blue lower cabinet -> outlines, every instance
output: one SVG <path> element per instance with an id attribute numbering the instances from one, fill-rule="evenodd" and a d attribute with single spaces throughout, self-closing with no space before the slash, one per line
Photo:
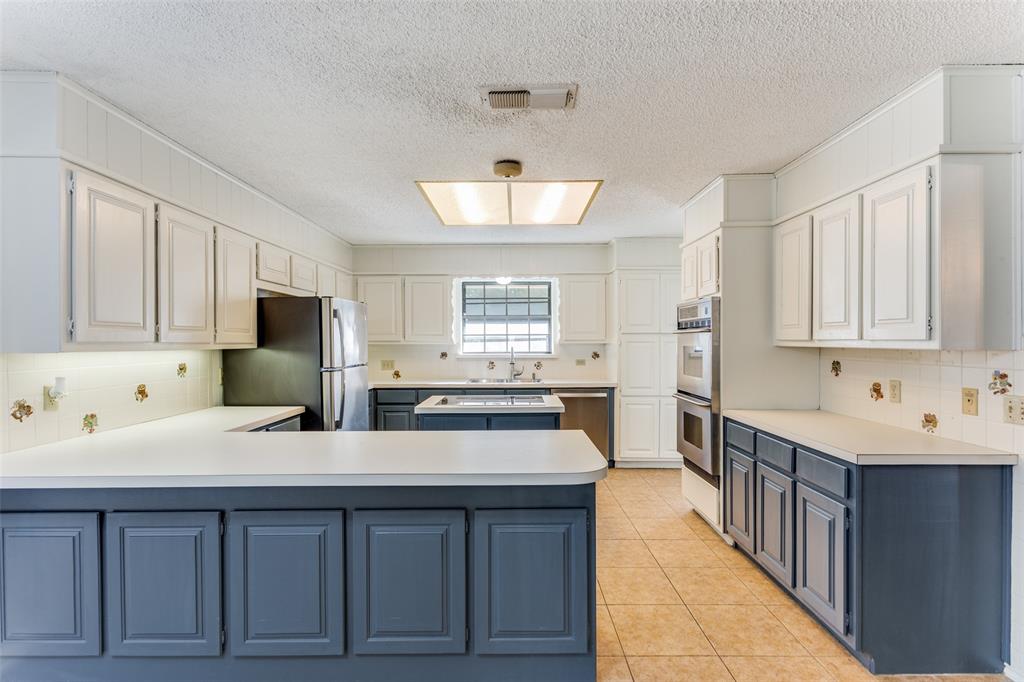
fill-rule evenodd
<path id="1" fill-rule="evenodd" d="M 0 656 L 98 656 L 100 652 L 100 627 L 99 540 L 98 513 L 12 513 L 0 516 Z"/>
<path id="2" fill-rule="evenodd" d="M 221 651 L 221 565 L 219 512 L 107 513 L 105 529 L 105 573 L 107 646 L 113 656 L 218 656 Z"/>
<path id="3" fill-rule="evenodd" d="M 845 633 L 846 595 L 846 522 L 847 510 L 846 506 L 801 484 L 796 484 L 796 593 L 800 600 L 836 632 L 841 635 Z"/>
<path id="4" fill-rule="evenodd" d="M 795 480 L 767 466 L 758 463 L 756 467 L 755 520 L 755 551 L 757 560 L 782 583 L 791 588 L 794 584 L 794 540 L 793 517 Z"/>
<path id="5" fill-rule="evenodd" d="M 414 412 L 415 405 L 397 405 L 387 404 L 383 405 L 377 404 L 375 424 L 378 431 L 408 431 L 417 429 L 417 421 Z"/>
<path id="6" fill-rule="evenodd" d="M 344 512 L 331 510 L 231 512 L 228 518 L 228 582 L 230 587 L 229 626 L 232 656 L 328 656 L 344 654 L 343 600 L 344 596 Z"/>
<path id="7" fill-rule="evenodd" d="M 725 459 L 725 521 L 727 532 L 738 544 L 753 555 L 755 526 L 754 511 L 754 460 L 732 447 L 727 447 Z"/>
<path id="8" fill-rule="evenodd" d="M 490 418 L 490 430 L 555 430 L 559 428 L 559 416 L 555 414 L 528 414 L 524 415 L 495 415 Z"/>
<path id="9" fill-rule="evenodd" d="M 484 415 L 420 415 L 419 420 L 419 429 L 426 431 L 467 431 L 488 430 L 488 418 Z"/>
<path id="10" fill-rule="evenodd" d="M 585 509 L 547 509 L 511 510 L 477 510 L 473 518 L 473 568 L 474 572 L 473 639 L 475 652 L 483 654 L 565 654 L 587 652 L 589 627 L 587 603 L 589 570 L 587 554 L 587 513 Z"/>
<path id="11" fill-rule="evenodd" d="M 466 518 L 464 510 L 361 510 L 353 513 L 353 648 L 356 654 L 457 654 L 466 652 Z"/>

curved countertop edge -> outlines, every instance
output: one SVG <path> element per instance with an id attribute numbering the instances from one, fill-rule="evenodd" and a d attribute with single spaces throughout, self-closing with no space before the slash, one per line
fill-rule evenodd
<path id="1" fill-rule="evenodd" d="M 822 410 L 783 410 L 727 409 L 722 412 L 724 417 L 808 447 L 856 465 L 866 466 L 877 465 L 1015 465 L 1020 461 L 1018 455 L 1008 452 L 867 420 Z"/>
<path id="2" fill-rule="evenodd" d="M 292 417 L 302 415 L 305 411 L 305 407 L 300 406 L 294 407 L 269 408 L 276 411 L 275 414 L 270 414 L 258 417 L 246 423 L 226 430 L 228 432 L 249 432 Z"/>

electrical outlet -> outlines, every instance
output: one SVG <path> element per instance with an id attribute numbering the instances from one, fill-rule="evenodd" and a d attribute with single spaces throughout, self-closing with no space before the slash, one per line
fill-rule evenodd
<path id="1" fill-rule="evenodd" d="M 392 370 L 395 368 L 395 364 L 394 360 L 381 360 L 380 363 L 381 370 Z"/>
<path id="2" fill-rule="evenodd" d="M 1003 403 L 1003 414 L 1005 423 L 1018 424 L 1024 424 L 1024 400 L 1021 396 L 1005 395 Z"/>
<path id="3" fill-rule="evenodd" d="M 901 380 L 890 379 L 889 382 L 889 401 L 893 403 L 901 403 Z"/>
<path id="4" fill-rule="evenodd" d="M 578 366 L 585 366 L 586 364 L 586 360 L 584 359 L 576 359 L 575 361 L 575 365 Z"/>
<path id="5" fill-rule="evenodd" d="M 964 387 L 962 390 L 962 413 L 965 415 L 974 416 L 978 416 L 979 412 L 978 400 L 979 392 L 977 388 L 968 388 Z"/>

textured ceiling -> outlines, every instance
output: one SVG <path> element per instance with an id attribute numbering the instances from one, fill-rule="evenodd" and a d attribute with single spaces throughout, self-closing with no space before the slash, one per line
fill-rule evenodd
<path id="1" fill-rule="evenodd" d="M 3 2 L 0 6 L 0 67 L 57 70 L 117 104 L 145 122 L 353 243 L 416 242 L 602 242 L 615 237 L 679 234 L 679 205 L 719 173 L 774 170 L 943 63 L 1024 62 L 1024 2 L 566 2 L 403 2 Z M 488 179 L 492 160 L 511 157 L 524 161 L 524 179 L 600 178 L 606 181 L 582 227 L 442 228 L 414 186 L 415 179 Z M 493 113 L 481 107 L 476 86 L 496 82 L 567 82 L 581 85 L 575 111 Z"/>

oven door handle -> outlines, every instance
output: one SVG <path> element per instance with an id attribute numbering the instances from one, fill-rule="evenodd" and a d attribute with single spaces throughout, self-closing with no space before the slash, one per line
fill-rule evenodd
<path id="1" fill-rule="evenodd" d="M 677 393 L 672 396 L 677 400 L 682 401 L 704 408 L 710 408 L 712 404 L 706 401 L 696 399 Z"/>

